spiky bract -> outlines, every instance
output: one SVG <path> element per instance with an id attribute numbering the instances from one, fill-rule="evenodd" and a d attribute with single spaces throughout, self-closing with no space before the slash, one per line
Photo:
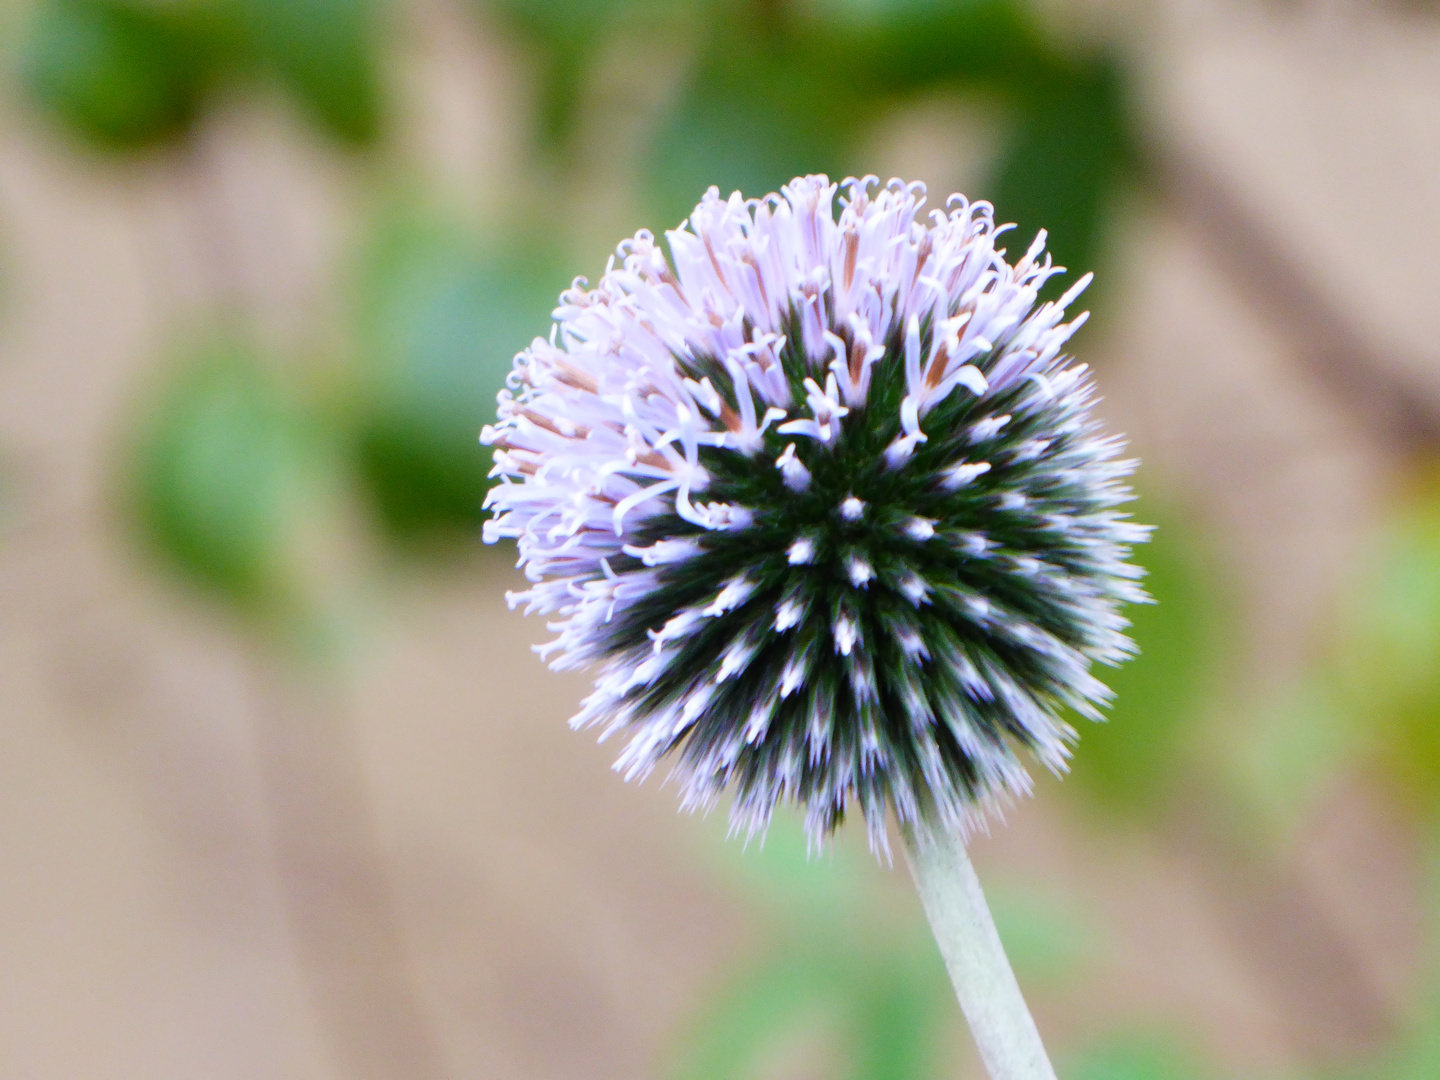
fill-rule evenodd
<path id="1" fill-rule="evenodd" d="M 721 199 L 713 187 L 684 226 L 667 234 L 673 269 L 647 231 L 623 243 L 596 290 L 578 282 L 562 296 L 552 334 L 520 354 L 485 442 L 498 447 L 486 541 L 514 536 L 532 587 L 510 601 L 553 616 L 558 638 L 539 650 L 557 669 L 599 663 L 599 680 L 573 724 L 632 734 L 616 768 L 640 777 L 673 752 L 686 806 L 707 806 L 733 787 L 732 823 L 752 833 L 763 829 L 779 801 L 802 804 L 811 839 L 824 840 L 853 802 L 864 813 L 873 843 L 883 847 L 886 804 L 904 824 L 963 831 L 995 798 L 1029 789 L 1017 748 L 1061 770 L 1075 733 L 1059 716 L 1064 707 L 1091 717 L 1108 692 L 1088 671 L 1091 661 L 1118 662 L 1130 652 L 1120 605 L 1143 598 L 1127 554 L 1146 533 L 1117 508 L 1129 498 L 1118 442 L 1098 433 L 1087 370 L 1059 352 L 1084 317 L 1061 321 L 1088 277 L 1058 301 L 1037 306 L 1037 291 L 1054 272 L 1040 238 L 1012 267 L 997 249 L 992 207 L 957 197 L 922 221 L 923 186 L 848 180 L 835 215 L 836 184 L 808 176 L 761 200 Z"/>

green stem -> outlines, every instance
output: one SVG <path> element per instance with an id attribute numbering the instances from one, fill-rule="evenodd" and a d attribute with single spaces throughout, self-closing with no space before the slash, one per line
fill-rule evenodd
<path id="1" fill-rule="evenodd" d="M 965 1016 L 991 1080 L 1055 1080 L 1055 1074 L 1007 958 L 963 842 L 959 837 L 909 834 L 907 830 L 904 847 L 912 875 Z"/>

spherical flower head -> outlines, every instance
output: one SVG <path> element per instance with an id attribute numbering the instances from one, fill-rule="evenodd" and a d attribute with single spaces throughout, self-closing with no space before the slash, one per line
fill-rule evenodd
<path id="1" fill-rule="evenodd" d="M 1093 418 L 1090 375 L 1061 351 L 1085 316 L 1065 321 L 1066 307 L 1089 282 L 1088 274 L 1058 300 L 1037 305 L 1037 291 L 1058 270 L 1042 257 L 1044 233 L 1013 266 L 1006 261 L 990 205 L 957 196 L 922 220 L 923 185 L 807 176 L 758 201 L 709 191 L 687 222 L 667 234 L 669 261 L 648 231 L 622 243 L 595 290 L 580 279 L 562 295 L 550 335 L 519 354 L 484 442 L 497 447 L 485 540 L 514 537 L 531 587 L 509 601 L 549 616 L 557 638 L 537 650 L 558 670 L 597 664 L 597 684 L 572 723 L 630 735 L 615 767 L 638 778 L 671 755 L 686 807 L 708 807 L 733 789 L 732 826 L 761 833 L 779 802 L 802 805 L 811 841 L 824 842 L 853 804 L 865 815 L 873 847 L 884 848 L 887 805 L 904 827 L 965 832 L 997 802 L 1030 789 L 1020 752 L 1062 771 L 1075 736 L 1062 711 L 1094 718 L 1109 692 L 1088 671 L 1092 661 L 1116 663 L 1132 652 L 1120 607 L 1144 598 L 1128 550 L 1147 535 L 1122 512 L 1133 464 Z"/>

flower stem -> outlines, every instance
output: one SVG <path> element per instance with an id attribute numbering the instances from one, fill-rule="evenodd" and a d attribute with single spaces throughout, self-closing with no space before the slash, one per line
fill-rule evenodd
<path id="1" fill-rule="evenodd" d="M 1006 955 L 962 839 L 953 836 L 913 835 L 907 830 L 903 847 L 923 905 L 967 1021 L 991 1080 L 1055 1080 L 1055 1075 Z"/>

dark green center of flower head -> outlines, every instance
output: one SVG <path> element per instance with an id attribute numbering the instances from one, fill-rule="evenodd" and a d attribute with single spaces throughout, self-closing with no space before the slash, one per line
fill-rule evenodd
<path id="1" fill-rule="evenodd" d="M 1105 692 L 1086 671 L 1090 659 L 1117 661 L 1128 649 L 1112 607 L 1132 575 L 1118 577 L 1113 539 L 1125 493 L 1114 482 L 1128 467 L 1097 456 L 1096 425 L 1084 415 L 1089 393 L 1080 372 L 1023 380 L 981 396 L 959 388 L 924 417 L 927 439 L 897 465 L 885 453 L 900 434 L 898 406 L 905 385 L 894 337 L 874 372 L 868 402 L 845 415 L 831 444 L 769 432 L 756 452 L 704 447 L 699 458 L 711 481 L 691 498 L 748 510 L 745 527 L 708 530 L 671 511 L 648 519 L 633 545 L 689 537 L 701 553 L 657 570 L 657 585 L 608 627 L 607 652 L 635 665 L 664 648 L 674 654 L 654 681 L 629 692 L 625 711 L 638 715 L 676 714 L 676 733 L 665 741 L 707 797 L 734 783 L 738 805 L 765 811 L 781 787 L 809 808 L 812 829 L 833 830 L 854 797 L 872 818 L 889 801 L 927 821 L 944 821 L 956 810 L 935 801 L 980 802 L 998 787 L 1025 785 L 1013 749 L 1024 746 L 1052 769 L 1062 768 L 1072 731 L 1057 715 L 1067 706 L 1087 715 Z M 800 491 L 787 480 L 784 458 L 802 464 L 809 480 Z M 700 365 L 725 396 L 730 385 L 719 365 Z M 786 369 L 804 370 L 799 351 L 786 349 Z M 976 362 L 989 375 L 990 358 Z"/>

